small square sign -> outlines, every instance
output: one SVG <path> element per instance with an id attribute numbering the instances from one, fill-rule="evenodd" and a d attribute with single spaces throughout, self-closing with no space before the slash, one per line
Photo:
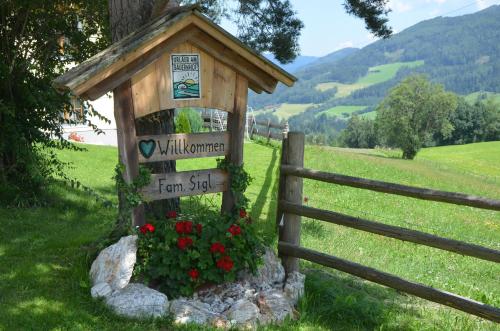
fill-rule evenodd
<path id="1" fill-rule="evenodd" d="M 200 65 L 200 58 L 199 54 L 171 54 L 171 70 L 172 86 L 173 90 L 172 95 L 173 99 L 199 99 L 201 96 Z"/>

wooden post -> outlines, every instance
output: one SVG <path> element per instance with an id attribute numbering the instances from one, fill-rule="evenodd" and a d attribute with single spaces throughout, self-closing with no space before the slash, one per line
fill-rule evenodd
<path id="1" fill-rule="evenodd" d="M 304 163 L 304 145 L 305 137 L 303 133 L 299 132 L 289 132 L 287 139 L 283 140 L 282 164 L 292 165 L 302 167 Z M 280 227 L 279 236 L 280 241 L 299 246 L 300 244 L 301 217 L 297 215 L 285 213 L 280 217 L 281 212 L 278 207 L 278 222 L 281 222 L 281 217 L 283 217 L 283 222 Z M 280 177 L 280 181 L 284 181 L 283 187 L 283 191 L 279 193 L 283 196 L 286 201 L 291 203 L 302 204 L 303 184 L 303 180 L 301 177 L 289 176 Z M 299 270 L 299 260 L 294 257 L 288 256 L 279 251 L 280 256 L 287 275 L 292 272 Z"/>
<path id="2" fill-rule="evenodd" d="M 114 113 L 117 129 L 117 140 L 120 162 L 126 167 L 123 175 L 125 182 L 129 183 L 138 175 L 139 171 L 138 153 L 136 139 L 135 117 L 134 114 L 133 99 L 130 79 L 113 90 L 114 100 Z M 145 221 L 144 205 L 141 205 L 132 211 L 132 226 L 144 225 Z"/>
<path id="3" fill-rule="evenodd" d="M 245 124 L 247 104 L 248 88 L 248 80 L 243 76 L 237 73 L 236 80 L 236 85 L 234 99 L 234 104 L 233 113 L 228 113 L 227 122 L 227 130 L 231 133 L 230 150 L 230 154 L 225 158 L 235 165 L 243 165 L 243 154 L 245 130 Z M 229 187 L 229 190 L 223 193 L 222 212 L 230 213 L 235 205 L 235 199 Z"/>

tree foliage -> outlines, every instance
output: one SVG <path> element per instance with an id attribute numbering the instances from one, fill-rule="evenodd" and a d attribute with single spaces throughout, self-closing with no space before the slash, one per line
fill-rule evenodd
<path id="1" fill-rule="evenodd" d="M 57 158 L 52 148 L 76 148 L 63 138 L 61 111 L 65 111 L 71 114 L 73 110 L 69 95 L 60 95 L 51 86 L 51 81 L 73 63 L 82 61 L 107 45 L 106 30 L 106 4 L 101 1 L 67 1 L 63 0 L 51 1 L 16 1 L 8 0 L 1 3 L 0 11 L 0 185 L 3 196 L 1 201 L 16 201 L 36 199 L 47 178 L 51 178 L 56 173 L 64 176 L 63 165 Z M 92 126 L 85 115 L 94 113 L 92 109 L 84 108 L 83 121 Z"/>
<path id="2" fill-rule="evenodd" d="M 340 137 L 341 144 L 344 146 L 354 148 L 374 148 L 377 144 L 377 137 L 375 125 L 375 121 L 370 119 L 365 118 L 354 115 L 348 120 L 346 129 L 343 130 Z"/>
<path id="3" fill-rule="evenodd" d="M 389 147 L 397 147 L 403 149 L 403 159 L 413 159 L 419 150 L 437 134 L 448 137 L 452 134 L 453 127 L 449 119 L 451 114 L 457 107 L 456 95 L 445 91 L 442 85 L 431 83 L 424 76 L 416 75 L 407 78 L 390 91 L 388 95 L 377 108 L 377 124 L 379 136 L 382 142 Z"/>

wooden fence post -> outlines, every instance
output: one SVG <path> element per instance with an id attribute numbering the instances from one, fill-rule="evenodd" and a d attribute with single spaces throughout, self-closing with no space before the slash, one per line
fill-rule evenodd
<path id="1" fill-rule="evenodd" d="M 305 137 L 303 133 L 299 132 L 289 132 L 287 138 L 283 140 L 282 159 L 282 164 L 292 165 L 302 167 L 304 163 L 304 145 Z M 301 216 L 286 213 L 282 213 L 278 207 L 277 223 L 279 221 L 279 241 L 299 246 L 300 244 Z M 290 203 L 302 204 L 303 184 L 303 180 L 301 177 L 289 176 L 280 176 L 280 181 L 278 199 L 283 199 Z M 294 257 L 288 256 L 279 251 L 280 256 L 287 275 L 294 271 L 298 271 L 299 267 L 299 260 Z"/>
<path id="2" fill-rule="evenodd" d="M 271 133 L 271 121 L 272 120 L 268 119 L 267 126 L 267 143 L 271 142 L 270 141 Z"/>

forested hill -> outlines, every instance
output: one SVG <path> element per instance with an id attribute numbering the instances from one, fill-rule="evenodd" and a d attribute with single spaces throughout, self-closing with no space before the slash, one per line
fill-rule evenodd
<path id="1" fill-rule="evenodd" d="M 467 94 L 477 91 L 500 92 L 500 6 L 496 5 L 476 13 L 457 17 L 440 17 L 421 22 L 385 40 L 380 40 L 369 45 L 358 51 L 350 50 L 346 54 L 341 52 L 317 60 L 303 67 L 294 74 L 300 79 L 294 88 L 285 88 L 281 85 L 273 95 L 251 95 L 250 104 L 255 107 L 281 103 L 326 104 L 324 108 L 342 104 L 371 106 L 383 97 L 388 89 L 411 72 L 426 73 L 432 81 L 444 84 L 446 88 L 460 94 Z M 393 75 L 389 75 L 384 79 L 355 85 L 372 71 L 374 66 L 397 64 L 397 68 Z"/>

